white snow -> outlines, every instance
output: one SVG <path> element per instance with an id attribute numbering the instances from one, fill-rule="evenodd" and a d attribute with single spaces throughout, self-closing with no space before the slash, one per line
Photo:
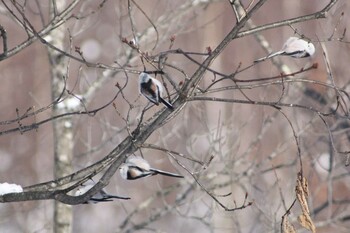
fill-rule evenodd
<path id="1" fill-rule="evenodd" d="M 10 193 L 16 193 L 23 192 L 23 188 L 19 185 L 15 184 L 4 183 L 0 183 L 0 195 L 2 195 Z"/>

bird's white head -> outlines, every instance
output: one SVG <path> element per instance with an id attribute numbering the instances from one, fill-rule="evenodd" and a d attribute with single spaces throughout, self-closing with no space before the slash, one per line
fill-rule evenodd
<path id="1" fill-rule="evenodd" d="M 142 83 L 147 83 L 149 81 L 150 77 L 149 75 L 143 72 L 139 75 L 139 81 L 140 85 Z"/>
<path id="2" fill-rule="evenodd" d="M 309 42 L 307 46 L 306 51 L 309 55 L 309 56 L 313 56 L 315 52 L 315 45 L 314 47 L 313 43 Z"/>
<path id="3" fill-rule="evenodd" d="M 121 177 L 124 179 L 127 179 L 128 175 L 127 177 L 128 169 L 129 169 L 128 165 L 124 164 L 122 164 L 119 168 Z"/>

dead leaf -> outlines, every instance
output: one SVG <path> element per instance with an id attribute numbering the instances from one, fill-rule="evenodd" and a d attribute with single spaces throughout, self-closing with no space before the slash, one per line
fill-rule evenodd
<path id="1" fill-rule="evenodd" d="M 316 229 L 314 225 L 310 216 L 311 215 L 307 215 L 303 213 L 304 214 L 301 214 L 298 218 L 299 223 L 305 228 L 313 232 L 314 233 L 316 232 Z"/>
<path id="2" fill-rule="evenodd" d="M 294 226 L 289 222 L 287 216 L 284 216 L 282 220 L 282 233 L 296 233 Z"/>
<path id="3" fill-rule="evenodd" d="M 300 174 L 299 172 L 298 176 L 296 188 L 296 195 L 297 199 L 300 204 L 302 211 L 302 213 L 298 218 L 299 223 L 305 228 L 313 232 L 314 233 L 316 232 L 316 228 L 311 218 L 309 209 L 307 201 L 307 198 L 309 194 L 307 179 Z"/>

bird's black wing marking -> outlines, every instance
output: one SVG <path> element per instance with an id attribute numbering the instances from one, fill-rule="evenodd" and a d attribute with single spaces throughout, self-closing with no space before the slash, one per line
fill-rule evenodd
<path id="1" fill-rule="evenodd" d="M 303 57 L 308 57 L 311 55 L 304 50 L 299 50 L 297 51 L 296 51 L 288 53 L 284 52 L 282 55 L 286 55 L 291 56 L 299 54 L 301 55 L 300 58 Z"/>
<path id="2" fill-rule="evenodd" d="M 159 99 L 156 93 L 156 90 L 153 90 L 152 85 L 154 85 L 151 79 L 146 83 L 141 83 L 141 92 L 148 100 L 157 105 L 159 105 Z M 158 93 L 159 93 L 159 89 L 158 89 Z M 158 88 L 158 85 L 157 87 Z"/>
<path id="3" fill-rule="evenodd" d="M 154 172 L 146 171 L 137 166 L 129 166 L 129 168 L 133 168 L 132 169 L 128 169 L 127 174 L 127 179 L 132 180 L 138 179 L 139 178 L 146 177 L 151 175 L 155 175 L 155 173 Z M 129 172 L 133 169 L 136 169 L 136 170 L 141 171 L 139 172 L 141 173 L 136 176 L 133 175 L 132 172 Z"/>

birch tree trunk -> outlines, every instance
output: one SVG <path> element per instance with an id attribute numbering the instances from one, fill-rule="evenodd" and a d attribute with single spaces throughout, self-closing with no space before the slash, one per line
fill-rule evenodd
<path id="1" fill-rule="evenodd" d="M 73 142 L 72 117 L 65 117 L 53 121 L 54 145 L 54 178 L 56 179 L 71 174 L 72 170 Z M 51 66 L 51 81 L 52 99 L 55 100 L 61 95 L 65 88 L 65 80 L 67 77 L 67 69 L 68 61 L 67 57 L 52 49 L 48 49 L 48 53 Z M 72 206 L 55 201 L 54 208 L 54 233 L 67 233 L 72 232 Z M 64 50 L 64 42 L 66 30 L 64 24 L 57 28 L 50 33 L 49 38 L 51 40 L 51 44 L 60 49 Z M 55 12 L 59 11 L 64 8 L 66 4 L 65 0 L 56 1 L 56 6 L 51 5 L 51 18 L 55 17 Z M 65 108 L 61 105 L 54 105 L 52 115 L 58 115 L 67 111 L 67 108 Z"/>

